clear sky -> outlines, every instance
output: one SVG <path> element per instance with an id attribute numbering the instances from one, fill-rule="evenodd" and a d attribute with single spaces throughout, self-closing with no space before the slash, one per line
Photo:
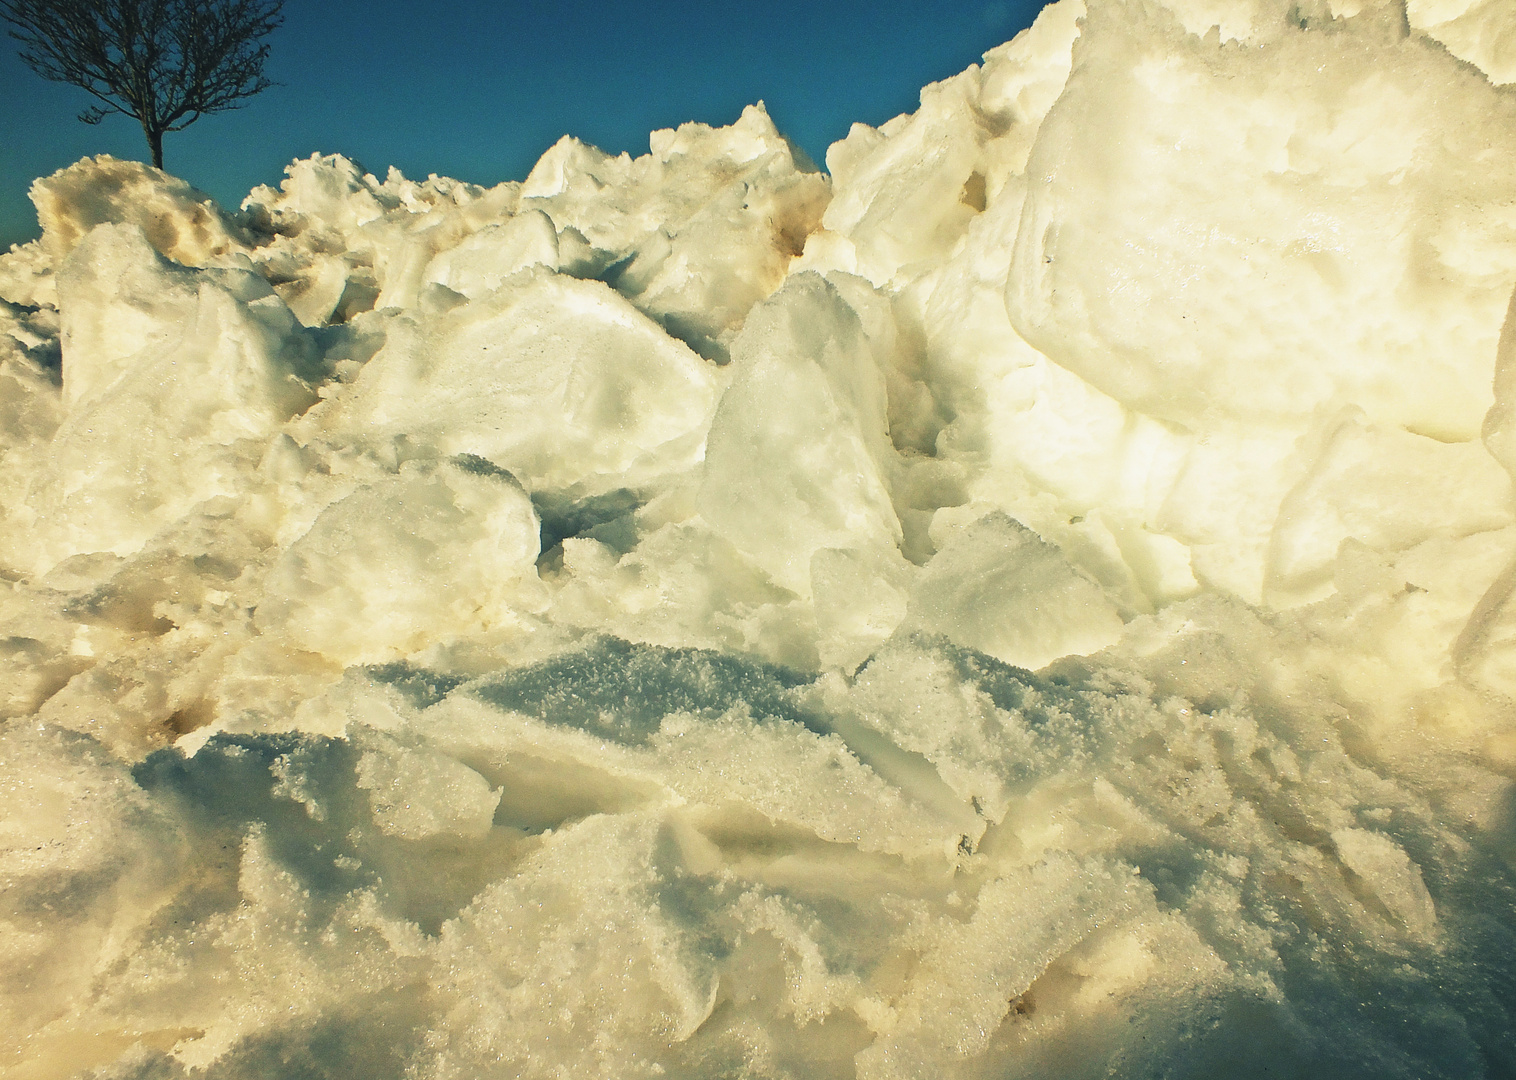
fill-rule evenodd
<path id="1" fill-rule="evenodd" d="M 960 2 L 769 0 L 763 3 L 463 0 L 441 3 L 287 1 L 284 26 L 272 36 L 267 74 L 280 83 L 235 112 L 213 115 L 165 139 L 165 167 L 232 207 L 256 184 L 277 182 L 289 160 L 316 152 L 347 154 L 381 176 L 390 164 L 419 179 L 433 172 L 483 184 L 522 178 L 541 153 L 566 132 L 613 152 L 647 153 L 649 131 L 690 120 L 730 124 L 746 104 L 763 99 L 778 126 L 823 165 L 826 145 L 845 136 L 853 120 L 876 124 L 915 108 L 921 85 L 954 74 L 1030 23 L 1042 0 L 967 0 Z M 37 235 L 33 210 L 25 195 L 31 181 L 96 152 L 145 160 L 146 144 L 135 122 L 115 115 L 93 128 L 74 119 L 92 100 L 78 88 L 42 81 L 22 65 L 9 38 L 0 42 L 0 249 Z"/>

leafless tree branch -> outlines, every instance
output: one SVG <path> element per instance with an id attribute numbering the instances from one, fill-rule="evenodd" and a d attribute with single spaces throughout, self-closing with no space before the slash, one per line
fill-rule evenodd
<path id="1" fill-rule="evenodd" d="M 162 135 L 181 130 L 202 116 L 241 107 L 244 100 L 274 85 L 262 72 L 270 50 L 264 39 L 282 24 L 282 0 L 0 0 L 0 15 L 11 24 L 10 35 L 20 43 L 20 58 L 42 78 L 78 86 L 101 102 L 79 114 L 80 121 L 93 124 L 114 111 L 138 120 L 146 135 L 155 166 L 162 168 Z"/>

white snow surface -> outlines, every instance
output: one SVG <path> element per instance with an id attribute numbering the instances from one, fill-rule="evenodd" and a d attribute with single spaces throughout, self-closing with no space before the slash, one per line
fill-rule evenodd
<path id="1" fill-rule="evenodd" d="M 230 212 L 176 178 L 131 162 L 89 158 L 33 186 L 43 237 L 0 258 L 0 1073 L 22 1078 L 687 1078 L 1512 1077 L 1516 1064 L 1516 6 L 1497 0 L 1062 0 L 980 65 L 922 90 L 920 110 L 832 145 L 822 173 L 753 106 L 732 126 L 654 132 L 646 157 L 613 157 L 566 137 L 518 184 L 377 178 L 339 156 L 304 159 Z"/>

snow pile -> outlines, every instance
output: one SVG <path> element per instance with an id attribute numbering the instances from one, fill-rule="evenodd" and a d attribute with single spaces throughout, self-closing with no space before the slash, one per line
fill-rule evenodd
<path id="1" fill-rule="evenodd" d="M 1509 6 L 1493 2 L 1062 0 L 980 66 L 923 90 L 921 110 L 833 145 L 822 174 L 754 106 L 734 126 L 657 132 L 637 160 L 562 140 L 519 185 L 378 179 L 338 156 L 300 161 L 230 214 L 173 177 L 108 157 L 83 161 L 33 187 L 44 239 L 0 258 L 0 1063 L 14 1077 L 685 1077 L 1504 1076 L 1516 1071 L 1516 503 L 1516 91 Z"/>

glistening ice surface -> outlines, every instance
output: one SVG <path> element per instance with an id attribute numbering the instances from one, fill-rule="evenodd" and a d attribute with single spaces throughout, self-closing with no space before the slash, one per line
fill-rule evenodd
<path id="1" fill-rule="evenodd" d="M 836 143 L 817 172 L 754 106 L 730 127 L 654 132 L 649 156 L 613 158 L 566 138 L 519 185 L 377 179 L 339 156 L 301 161 L 230 213 L 166 174 L 108 158 L 86 160 L 34 186 L 44 237 L 0 259 L 0 1068 L 19 1078 L 637 1078 L 1511 1077 L 1516 1069 L 1516 315 L 1516 9 L 1504 0 L 1062 0 L 982 64 L 923 91 L 920 111 Z"/>

